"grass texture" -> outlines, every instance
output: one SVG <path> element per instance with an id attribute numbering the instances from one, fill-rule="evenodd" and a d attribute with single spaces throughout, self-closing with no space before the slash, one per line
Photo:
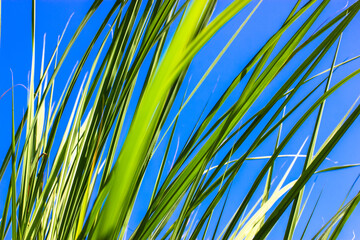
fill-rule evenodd
<path id="1" fill-rule="evenodd" d="M 19 125 L 15 127 L 14 110 L 14 88 L 12 88 L 12 140 L 0 169 L 0 182 L 5 178 L 5 170 L 11 168 L 11 178 L 8 192 L 2 196 L 6 200 L 1 214 L 0 239 L 10 236 L 14 239 L 255 239 L 265 239 L 277 223 L 284 225 L 283 239 L 292 239 L 296 230 L 304 237 L 316 208 L 323 200 L 319 197 L 316 202 L 309 202 L 305 189 L 311 187 L 310 180 L 318 174 L 351 168 L 359 165 L 344 165 L 318 170 L 329 154 L 360 115 L 360 106 L 356 102 L 324 141 L 318 140 L 326 100 L 346 83 L 353 80 L 360 72 L 360 68 L 331 84 L 333 73 L 358 57 L 337 64 L 342 34 L 360 10 L 360 0 L 343 9 L 319 26 L 318 20 L 330 1 L 294 1 L 294 6 L 281 26 L 253 56 L 216 99 L 212 99 L 202 112 L 192 114 L 199 117 L 195 125 L 186 127 L 193 130 L 182 145 L 176 143 L 175 131 L 178 127 L 178 120 L 206 81 L 209 74 L 263 2 L 257 1 L 242 19 L 235 33 L 213 61 L 195 87 L 184 94 L 181 90 L 186 84 L 186 76 L 195 57 L 222 27 L 237 15 L 245 12 L 252 0 L 236 0 L 214 16 L 217 0 L 148 0 L 117 0 L 103 18 L 102 22 L 72 72 L 60 98 L 54 100 L 54 82 L 78 37 L 103 1 L 95 0 L 70 40 L 66 44 L 62 42 L 66 27 L 48 63 L 42 54 L 40 80 L 35 78 L 35 49 L 36 1 L 32 1 L 32 62 L 28 90 L 27 109 Z M 352 198 L 344 197 L 344 202 L 330 220 L 312 237 L 316 239 L 337 239 L 360 200 L 360 192 Z M 230 217 L 224 213 L 230 199 L 228 194 L 238 191 L 231 185 L 242 172 L 243 163 L 260 160 L 264 162 L 240 202 Z M 153 171 L 157 177 L 153 180 L 150 200 L 142 202 L 147 209 L 136 226 L 129 226 L 138 199 L 142 197 L 141 189 L 146 171 Z M 296 140 L 296 135 L 304 124 L 311 121 L 311 133 L 296 153 L 286 154 L 283 149 Z M 274 164 L 285 158 L 292 159 L 285 172 L 275 178 Z M 253 156 L 263 143 L 271 145 L 274 150 L 271 156 Z M 273 82 L 281 82 L 265 103 L 257 101 Z M 303 165 L 296 178 L 289 179 L 290 172 L 298 161 Z M 328 70 L 317 74 L 317 67 L 330 55 Z M 140 69 L 146 65 L 145 81 L 137 85 Z M 288 132 L 281 131 L 289 118 L 295 119 Z M 291 73 L 287 79 L 278 79 L 284 69 Z M 170 169 L 166 164 L 172 161 L 170 154 L 176 147 L 176 154 Z M 227 103 L 236 89 L 241 88 L 234 101 Z M 312 213 L 305 218 L 301 216 L 305 207 Z M 306 57 L 300 62 L 296 59 L 299 54 Z M 280 40 L 284 34 L 289 39 L 284 43 Z M 136 109 L 131 109 L 130 100 L 135 102 Z M 267 140 L 277 135 L 274 144 Z M 154 168 L 150 161 L 156 161 L 158 167 Z M 146 58 L 151 58 L 150 64 L 144 64 Z M 131 115 L 129 128 L 125 123 Z M 85 68 L 85 63 L 90 63 L 90 69 Z M 59 52 L 60 43 L 64 50 Z"/>

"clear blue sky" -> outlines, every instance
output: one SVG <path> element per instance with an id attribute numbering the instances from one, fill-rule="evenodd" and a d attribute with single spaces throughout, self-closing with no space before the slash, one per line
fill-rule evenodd
<path id="1" fill-rule="evenodd" d="M 180 118 L 179 126 L 182 126 L 175 134 L 175 138 L 179 140 L 179 145 L 183 144 L 196 119 L 193 113 L 199 113 L 210 96 L 209 105 L 212 105 L 242 68 L 267 40 L 281 25 L 294 4 L 295 0 L 264 0 L 257 11 L 219 63 L 210 74 L 205 83 L 189 104 Z M 31 0 L 2 0 L 0 59 L 0 96 L 11 87 L 10 67 L 14 74 L 14 83 L 28 86 L 28 74 L 31 64 Z M 75 13 L 66 32 L 60 52 L 62 51 L 91 4 L 92 0 L 38 0 L 37 4 L 36 27 L 36 70 L 39 77 L 43 36 L 46 32 L 46 54 L 45 61 L 49 60 L 58 38 L 71 14 Z M 351 169 L 319 175 L 310 202 L 314 203 L 321 189 L 323 189 L 322 200 L 313 220 L 308 237 L 322 226 L 324 222 L 336 212 L 352 183 L 360 172 L 360 167 Z M 188 79 L 190 79 L 189 88 L 193 88 L 222 48 L 258 1 L 254 1 L 219 32 L 196 57 L 189 70 Z M 325 139 L 360 94 L 360 80 L 358 76 L 345 85 L 326 102 L 324 116 L 320 131 L 319 139 L 321 143 Z M 77 40 L 56 80 L 55 99 L 60 96 L 61 92 L 74 65 L 80 58 L 90 40 L 89 38 L 100 24 L 99 20 L 114 2 L 106 0 Z M 335 161 L 341 164 L 360 163 L 360 123 L 358 119 L 329 156 L 332 161 L 325 161 L 321 168 L 335 166 Z M 231 188 L 238 189 L 230 194 L 231 200 L 225 210 L 225 218 L 229 218 L 240 203 L 243 196 L 254 178 L 265 162 L 259 161 L 245 164 Z M 360 54 L 360 15 L 358 15 L 344 33 L 337 63 Z M 0 98 L 1 119 L 0 160 L 4 157 L 11 140 L 11 92 Z M 134 228 L 146 209 L 146 201 L 150 196 L 155 175 L 150 171 L 145 176 L 146 180 L 141 192 L 143 197 L 136 202 L 134 214 L 129 225 Z M 305 138 L 311 134 L 313 116 L 297 134 L 294 141 L 285 148 L 283 154 L 295 154 Z M 15 87 L 16 123 L 19 123 L 26 106 L 26 89 L 21 86 Z M 345 226 L 340 239 L 351 239 L 353 235 L 352 230 L 360 240 L 360 230 L 357 224 L 360 220 L 359 210 L 356 210 L 349 223 Z M 318 26 L 346 5 L 347 0 L 331 0 L 329 5 L 321 16 L 316 26 Z M 285 69 L 278 77 L 280 80 L 271 85 L 267 91 L 258 101 L 258 107 L 268 100 L 271 92 L 277 89 L 282 82 L 281 78 L 286 78 L 291 72 Z M 332 85 L 360 66 L 360 61 L 356 61 L 344 67 L 334 75 Z M 9 179 L 10 167 L 0 185 L 0 212 L 2 212 Z M 261 149 L 254 152 L 253 156 L 271 154 L 275 135 Z M 313 72 L 317 73 L 330 67 L 335 48 L 333 47 L 326 59 Z M 283 233 L 285 226 L 278 223 L 268 239 L 278 239 Z M 230 0 L 219 0 L 215 15 L 231 2 Z M 156 154 L 149 167 L 158 168 L 159 164 Z M 294 122 L 290 119 L 284 126 L 284 132 L 288 131 Z M 285 168 L 279 163 L 274 173 L 282 174 Z M 302 23 L 303 17 L 288 33 L 292 33 Z M 307 217 L 313 205 L 311 203 L 303 215 Z M 295 177 L 301 168 L 299 164 L 291 177 Z M 239 88 L 227 104 L 235 101 Z M 357 184 L 351 196 L 360 189 L 360 185 Z M 289 34 L 280 40 L 280 44 L 284 44 Z M 139 79 L 144 78 L 144 70 L 140 72 Z M 292 159 L 286 159 L 285 167 L 289 165 Z M 293 62 L 290 67 L 295 67 L 299 62 Z M 174 147 L 169 155 L 176 153 Z M 183 86 L 180 92 L 184 92 L 186 86 Z M 305 51 L 312 50 L 310 45 Z M 240 156 L 240 150 L 234 157 Z M 298 228 L 303 228 L 303 222 Z M 225 220 L 220 228 L 224 227 Z M 251 109 L 252 113 L 257 109 Z"/>

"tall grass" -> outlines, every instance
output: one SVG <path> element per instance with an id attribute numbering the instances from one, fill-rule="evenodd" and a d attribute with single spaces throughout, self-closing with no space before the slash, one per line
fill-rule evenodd
<path id="1" fill-rule="evenodd" d="M 38 58 L 35 54 L 36 2 L 32 1 L 32 62 L 28 92 L 27 109 L 19 125 L 15 127 L 14 110 L 14 89 L 12 89 L 12 141 L 1 165 L 0 176 L 2 182 L 6 168 L 11 168 L 11 177 L 0 225 L 0 240 L 10 236 L 14 239 L 255 239 L 265 239 L 277 223 L 284 225 L 284 239 L 292 239 L 296 230 L 303 239 L 318 203 L 329 201 L 320 198 L 314 203 L 308 201 L 307 190 L 316 174 L 349 168 L 357 165 L 341 165 L 319 171 L 319 167 L 356 120 L 360 113 L 360 106 L 355 102 L 343 118 L 323 142 L 318 138 L 326 100 L 347 82 L 355 79 L 360 72 L 360 67 L 331 85 L 334 71 L 342 71 L 342 66 L 358 58 L 357 56 L 341 63 L 337 58 L 341 43 L 342 34 L 360 10 L 360 1 L 339 11 L 322 25 L 319 20 L 330 0 L 296 2 L 281 26 L 254 55 L 216 99 L 209 101 L 203 111 L 191 114 L 198 119 L 193 126 L 186 126 L 192 133 L 182 135 L 184 144 L 177 142 L 175 133 L 180 127 L 180 118 L 207 79 L 210 72 L 253 16 L 263 1 L 235 0 L 221 12 L 213 15 L 217 0 L 196 0 L 190 1 L 164 0 L 135 1 L 117 0 L 107 13 L 70 76 L 60 98 L 54 99 L 54 82 L 75 42 L 101 4 L 102 0 L 95 0 L 69 42 L 63 43 L 64 31 L 47 64 L 42 54 L 40 79 L 36 79 L 35 68 Z M 246 14 L 232 37 L 205 72 L 202 78 L 192 80 L 198 85 L 185 91 L 190 66 L 198 53 L 226 23 L 239 13 Z M 318 239 L 336 239 L 360 200 L 360 193 L 351 198 L 344 196 L 344 202 L 328 222 L 311 237 Z M 231 187 L 236 179 L 247 174 L 243 169 L 247 162 L 258 160 L 264 161 L 253 180 L 249 178 L 250 187 L 239 190 Z M 296 135 L 309 120 L 312 130 L 296 153 L 284 153 L 285 146 L 298 142 Z M 147 209 L 135 227 L 129 225 L 137 206 L 136 199 Z M 274 173 L 275 164 L 286 158 L 292 159 L 285 172 Z M 274 149 L 270 156 L 253 156 L 265 145 Z M 244 190 L 246 195 L 235 201 L 229 195 Z M 224 212 L 233 201 L 238 203 L 231 215 Z M 293 165 L 300 163 L 303 169 L 291 177 Z M 324 61 L 328 63 L 328 69 L 318 74 L 317 69 Z M 142 181 L 149 171 L 155 176 L 150 183 Z M 290 73 L 288 79 L 279 78 L 285 69 Z M 258 101 L 265 93 L 271 94 L 266 102 Z M 138 78 L 141 71 L 147 71 L 144 82 Z M 151 192 L 140 190 L 144 185 L 152 185 Z M 301 218 L 305 207 L 310 214 L 307 219 Z M 279 83 L 277 89 L 267 90 L 272 83 Z M 252 11 L 241 11 L 248 6 L 252 7 Z M 65 46 L 64 51 L 59 51 L 60 44 Z M 268 141 L 277 135 L 275 143 Z M 150 64 L 145 63 L 145 58 L 151 59 Z M 287 126 L 290 130 L 282 131 L 283 126 Z M 177 153 L 172 161 L 172 151 Z M 230 101 L 235 92 L 236 100 Z M 92 65 L 88 70 L 85 63 Z M 286 36 L 286 43 L 280 40 Z"/>

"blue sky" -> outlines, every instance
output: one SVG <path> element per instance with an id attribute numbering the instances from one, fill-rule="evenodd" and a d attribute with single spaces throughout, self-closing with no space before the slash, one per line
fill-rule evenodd
<path id="1" fill-rule="evenodd" d="M 209 99 L 209 107 L 213 104 L 236 75 L 267 40 L 282 24 L 295 1 L 279 0 L 265 0 L 226 53 L 180 116 L 179 127 L 175 134 L 175 139 L 179 139 L 180 146 L 184 143 L 198 115 Z M 26 106 L 26 90 L 23 86 L 28 87 L 28 75 L 31 65 L 31 0 L 2 0 L 0 59 L 0 96 L 11 87 L 11 68 L 14 74 L 14 84 L 22 84 L 15 87 L 16 123 L 19 123 Z M 46 32 L 46 52 L 45 61 L 49 60 L 58 38 L 72 13 L 74 13 L 60 48 L 61 53 L 92 2 L 87 0 L 38 0 L 37 4 L 36 27 L 36 76 L 39 77 L 43 37 Z M 319 175 L 316 180 L 316 185 L 310 198 L 310 202 L 315 202 L 319 192 L 323 189 L 322 200 L 310 227 L 309 236 L 322 226 L 323 222 L 335 213 L 351 185 L 360 172 L 360 168 L 351 169 Z M 189 82 L 189 89 L 194 88 L 198 81 L 241 23 L 258 1 L 253 2 L 222 29 L 201 51 L 194 60 L 184 83 Z M 319 142 L 323 142 L 360 94 L 360 79 L 357 77 L 350 81 L 332 96 L 327 101 L 319 135 Z M 100 22 L 101 18 L 109 9 L 114 1 L 106 0 L 86 27 L 73 47 L 56 80 L 55 99 L 59 97 L 74 65 L 80 58 Z M 328 157 L 333 161 L 325 161 L 321 168 L 344 164 L 360 163 L 360 150 L 359 145 L 360 123 L 358 119 Z M 231 201 L 225 209 L 225 218 L 229 218 L 240 203 L 242 198 L 251 185 L 252 181 L 265 162 L 258 161 L 245 164 L 235 181 L 232 188 L 240 190 L 229 193 Z M 337 63 L 360 54 L 360 16 L 358 14 L 343 35 Z M 0 99 L 2 135 L 0 142 L 0 160 L 5 154 L 11 141 L 11 93 L 9 92 Z M 151 184 L 156 176 L 150 170 L 145 177 L 146 181 L 141 190 L 142 198 L 137 200 L 130 224 L 134 228 L 146 209 L 145 203 L 152 191 Z M 275 91 L 291 72 L 315 45 L 313 43 L 283 71 L 258 100 L 257 105 L 260 106 L 266 102 L 273 91 Z M 311 134 L 315 114 L 302 128 L 283 152 L 289 154 L 295 154 L 306 137 Z M 332 0 L 319 19 L 310 33 L 346 5 L 347 0 Z M 360 236 L 360 231 L 355 223 L 360 222 L 359 211 L 357 209 L 343 231 L 340 239 L 352 239 L 354 229 L 356 236 Z M 332 85 L 360 66 L 360 61 L 353 61 L 334 74 Z M 251 155 L 269 155 L 273 150 L 274 135 L 260 148 Z M 0 213 L 2 209 L 10 175 L 8 170 L 4 178 L 0 183 Z M 334 45 L 326 58 L 313 72 L 317 73 L 330 67 L 335 49 Z M 268 238 L 277 239 L 283 234 L 284 226 L 279 223 Z M 301 18 L 280 41 L 281 47 L 305 18 Z M 160 145 L 159 152 L 150 163 L 150 169 L 156 169 L 160 164 L 157 159 L 165 146 Z M 232 1 L 220 0 L 214 14 L 216 15 Z M 226 104 L 228 106 L 235 101 L 243 86 L 241 84 Z M 280 162 L 275 170 L 281 175 L 292 160 L 288 158 L 283 168 Z M 141 79 L 145 78 L 147 61 L 140 71 L 138 89 L 141 89 Z M 284 126 L 284 132 L 289 131 L 296 118 L 289 120 Z M 182 98 L 175 103 L 175 108 L 170 115 L 174 116 Z M 296 176 L 301 165 L 296 165 L 292 178 Z M 176 153 L 176 145 L 170 150 L 170 157 Z M 312 204 L 303 214 L 307 217 L 311 210 Z M 360 186 L 357 184 L 351 196 L 359 190 Z M 180 89 L 180 95 L 185 92 L 186 84 Z M 127 126 L 131 119 L 131 109 L 127 121 Z M 250 109 L 250 114 L 254 113 L 257 109 Z M 296 102 L 289 102 L 289 108 Z M 241 150 L 233 156 L 240 156 Z M 220 227 L 226 226 L 224 221 Z M 135 102 L 130 104 L 135 108 Z M 300 223 L 301 230 L 304 225 Z M 140 92 L 135 90 L 135 95 Z M 166 167 L 170 168 L 171 163 Z"/>

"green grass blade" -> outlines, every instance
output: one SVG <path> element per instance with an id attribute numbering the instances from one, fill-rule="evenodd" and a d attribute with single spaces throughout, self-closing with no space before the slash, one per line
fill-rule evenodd
<path id="1" fill-rule="evenodd" d="M 17 223 L 17 218 L 16 216 L 17 212 L 17 208 L 16 204 L 17 200 L 16 193 L 16 175 L 17 177 L 16 170 L 16 163 L 15 146 L 16 142 L 15 141 L 15 120 L 14 113 L 15 109 L 14 104 L 14 87 L 12 87 L 12 139 L 11 143 L 12 147 L 12 164 L 11 185 L 11 203 L 12 201 L 11 208 L 11 218 L 12 234 L 12 238 L 16 240 L 17 238 L 17 227 L 16 229 Z M 11 70 L 12 78 L 12 86 L 14 86 L 13 78 L 13 74 Z M 5 224 L 6 218 L 2 220 Z"/>

